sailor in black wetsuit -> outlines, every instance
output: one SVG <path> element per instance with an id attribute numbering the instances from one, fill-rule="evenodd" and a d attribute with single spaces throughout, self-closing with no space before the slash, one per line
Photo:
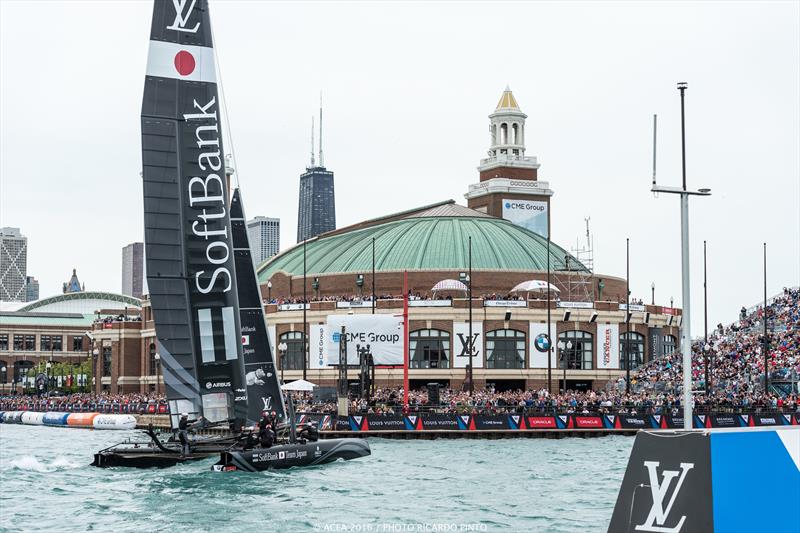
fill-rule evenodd
<path id="1" fill-rule="evenodd" d="M 275 439 L 275 434 L 273 428 L 273 419 L 270 414 L 264 411 L 258 425 L 259 430 L 258 435 L 259 441 L 262 447 L 267 448 L 271 447 Z"/>
<path id="2" fill-rule="evenodd" d="M 181 457 L 189 456 L 190 450 L 188 432 L 189 427 L 188 414 L 182 412 L 178 427 L 179 431 L 178 435 L 181 446 Z"/>

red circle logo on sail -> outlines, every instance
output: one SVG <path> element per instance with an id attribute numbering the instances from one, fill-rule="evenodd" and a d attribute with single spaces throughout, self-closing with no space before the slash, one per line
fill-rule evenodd
<path id="1" fill-rule="evenodd" d="M 193 72 L 194 72 L 196 65 L 195 59 L 192 54 L 184 50 L 179 51 L 174 58 L 174 64 L 176 69 L 181 76 L 187 76 Z"/>

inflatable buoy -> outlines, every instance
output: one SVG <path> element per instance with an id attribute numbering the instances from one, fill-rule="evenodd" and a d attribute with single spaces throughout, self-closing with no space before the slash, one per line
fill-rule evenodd
<path id="1" fill-rule="evenodd" d="M 43 425 L 45 413 L 37 412 L 23 412 L 21 419 L 21 423 L 28 425 Z"/>
<path id="2" fill-rule="evenodd" d="M 93 420 L 93 425 L 94 429 L 103 429 L 126 430 L 135 429 L 136 425 L 136 418 L 131 415 L 113 414 L 103 415 L 105 414 L 96 416 Z"/>
<path id="3" fill-rule="evenodd" d="M 97 413 L 71 413 L 67 418 L 67 425 L 71 427 L 93 428 L 93 422 L 96 417 L 101 415 Z"/>
<path id="4" fill-rule="evenodd" d="M 52 412 L 48 412 L 44 414 L 43 421 L 44 425 L 55 426 L 66 426 L 69 413 Z"/>

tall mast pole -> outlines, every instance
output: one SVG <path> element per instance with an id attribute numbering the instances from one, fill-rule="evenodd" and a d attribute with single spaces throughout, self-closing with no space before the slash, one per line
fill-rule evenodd
<path id="1" fill-rule="evenodd" d="M 409 325 L 408 302 L 409 295 L 407 271 L 404 271 L 403 278 L 404 303 L 403 312 L 403 330 L 404 334 L 403 341 L 404 365 L 403 363 L 404 378 L 404 387 L 403 400 L 404 410 L 408 413 L 409 395 Z"/>
<path id="2" fill-rule="evenodd" d="M 548 393 L 552 396 L 552 353 L 554 340 L 550 338 L 551 332 L 551 278 L 550 255 L 550 238 L 549 229 L 548 227 L 547 238 L 547 320 L 547 335 L 550 345 L 547 352 L 547 369 Z"/>
<path id="3" fill-rule="evenodd" d="M 709 372 L 708 336 L 707 289 L 707 243 L 704 239 L 703 256 L 703 267 L 704 279 L 703 283 L 704 295 L 704 342 L 703 347 L 705 372 L 705 394 L 707 399 L 710 391 Z"/>
<path id="4" fill-rule="evenodd" d="M 769 346 L 768 330 L 767 325 L 767 253 L 766 255 L 767 246 L 766 241 L 763 245 L 763 257 L 764 279 L 764 284 L 763 289 L 764 295 L 763 318 L 764 327 L 763 338 L 764 368 L 764 391 L 765 395 L 768 394 L 769 388 L 769 362 L 768 358 Z"/>
<path id="5" fill-rule="evenodd" d="M 629 238 L 626 238 L 626 311 L 625 315 L 626 327 L 626 340 L 623 344 L 624 350 L 626 373 L 626 393 L 630 394 L 630 368 L 631 364 L 630 357 L 630 344 L 631 340 L 630 331 L 630 319 L 631 315 L 630 306 L 630 286 L 629 249 Z"/>
<path id="6" fill-rule="evenodd" d="M 469 357 L 469 389 L 470 395 L 474 391 L 473 376 L 473 366 L 474 344 L 473 333 L 472 310 L 472 286 L 473 282 L 472 277 L 472 255 L 471 236 L 468 237 L 468 275 L 469 279 L 468 283 L 469 299 L 469 346 L 470 350 Z"/>
<path id="7" fill-rule="evenodd" d="M 303 373 L 303 379 L 306 380 L 307 376 L 308 341 L 307 336 L 307 289 L 306 284 L 307 278 L 306 247 L 307 239 L 303 241 L 303 363 L 302 367 Z"/>
<path id="8" fill-rule="evenodd" d="M 690 328 L 691 320 L 689 255 L 689 237 L 688 204 L 689 196 L 710 196 L 710 189 L 702 188 L 696 191 L 687 190 L 686 171 L 684 94 L 687 87 L 686 82 L 680 82 L 677 87 L 680 92 L 681 102 L 681 137 L 682 159 L 682 187 L 675 187 L 657 186 L 654 179 L 651 189 L 652 193 L 661 193 L 676 194 L 680 196 L 681 231 L 682 308 L 681 323 L 681 340 L 683 383 L 683 399 L 684 429 L 692 429 L 692 402 L 691 389 L 692 385 L 691 336 Z"/>

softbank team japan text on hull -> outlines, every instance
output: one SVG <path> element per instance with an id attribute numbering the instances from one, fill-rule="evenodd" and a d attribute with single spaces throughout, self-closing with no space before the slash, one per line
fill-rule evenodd
<path id="1" fill-rule="evenodd" d="M 368 443 L 362 439 L 347 438 L 323 440 L 301 444 L 290 444 L 273 446 L 269 448 L 256 448 L 248 450 L 231 450 L 222 453 L 219 462 L 212 466 L 214 471 L 233 471 L 240 470 L 253 472 L 274 469 L 282 469 L 295 467 L 321 465 L 341 459 L 346 460 L 354 459 L 370 455 L 370 448 Z"/>

